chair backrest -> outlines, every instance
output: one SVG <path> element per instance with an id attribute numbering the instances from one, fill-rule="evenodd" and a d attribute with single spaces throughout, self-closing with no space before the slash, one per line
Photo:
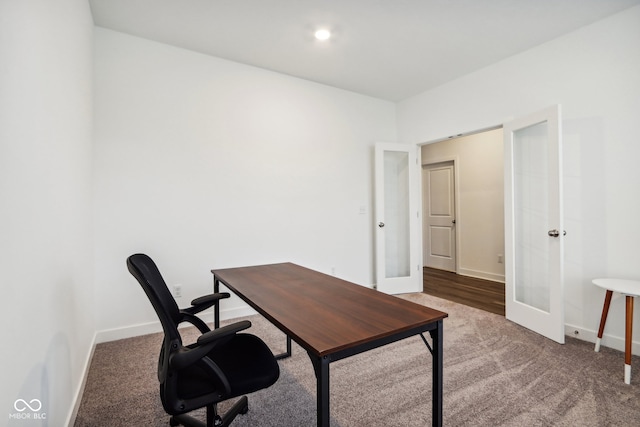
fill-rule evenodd
<path id="1" fill-rule="evenodd" d="M 127 268 L 140 284 L 147 295 L 155 310 L 162 324 L 165 334 L 174 338 L 176 333 L 178 339 L 177 327 L 182 317 L 179 309 L 154 261 L 148 256 L 144 254 L 136 254 L 130 256 L 127 260 Z"/>
<path id="2" fill-rule="evenodd" d="M 129 271 L 138 281 L 147 295 L 161 322 L 164 332 L 164 339 L 158 363 L 158 379 L 162 385 L 167 379 L 171 349 L 182 347 L 182 340 L 177 328 L 182 316 L 178 307 L 156 265 L 150 257 L 144 254 L 133 254 L 127 260 L 127 266 Z"/>

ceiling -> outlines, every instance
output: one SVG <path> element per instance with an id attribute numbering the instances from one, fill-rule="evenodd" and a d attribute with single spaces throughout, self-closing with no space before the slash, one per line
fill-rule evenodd
<path id="1" fill-rule="evenodd" d="M 452 80 L 640 3 L 640 0 L 89 0 L 95 25 L 175 46 L 391 101 L 399 101 Z M 313 34 L 320 26 L 332 30 L 332 38 L 325 42 L 316 41 Z"/>

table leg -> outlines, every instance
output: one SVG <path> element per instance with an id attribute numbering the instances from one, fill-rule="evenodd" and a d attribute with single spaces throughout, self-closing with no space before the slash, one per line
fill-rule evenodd
<path id="1" fill-rule="evenodd" d="M 634 300 L 634 296 L 626 295 L 626 315 L 625 338 L 625 383 L 630 385 L 631 375 L 631 361 L 632 339 L 633 310 Z"/>
<path id="2" fill-rule="evenodd" d="M 607 290 L 603 307 L 600 324 L 595 345 L 594 352 L 599 352 L 600 348 L 601 341 L 603 334 L 608 313 L 613 293 L 611 290 Z"/>
<path id="3" fill-rule="evenodd" d="M 214 329 L 218 329 L 220 325 L 220 301 L 218 301 L 214 306 Z M 220 285 L 218 280 L 214 277 L 214 293 L 218 293 L 219 291 Z"/>
<path id="4" fill-rule="evenodd" d="M 441 319 L 437 324 L 436 329 L 430 331 L 433 345 L 432 356 L 432 425 L 435 427 L 441 427 L 443 423 L 443 323 Z"/>
<path id="5" fill-rule="evenodd" d="M 292 353 L 292 344 L 290 336 L 286 336 L 286 351 L 280 354 L 276 355 L 275 356 L 276 360 L 279 360 L 291 357 Z"/>
<path id="6" fill-rule="evenodd" d="M 329 399 L 330 395 L 329 390 L 329 363 L 330 361 L 328 357 L 318 357 L 309 353 L 309 356 L 312 362 L 317 380 L 317 427 L 329 427 L 330 416 L 329 405 Z"/>

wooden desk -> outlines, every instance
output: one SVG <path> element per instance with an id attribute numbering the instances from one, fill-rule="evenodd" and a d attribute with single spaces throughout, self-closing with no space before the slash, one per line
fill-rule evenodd
<path id="1" fill-rule="evenodd" d="M 317 381 L 317 426 L 329 426 L 329 363 L 415 335 L 420 334 L 425 342 L 429 346 L 422 333 L 428 331 L 432 338 L 432 360 L 433 382 L 432 390 L 433 426 L 442 426 L 442 400 L 443 370 L 442 365 L 443 319 L 448 316 L 446 313 L 398 298 L 290 263 L 214 270 L 214 291 L 218 293 L 220 282 L 241 298 L 307 351 L 313 365 Z M 393 419 L 388 423 L 393 426 Z"/>

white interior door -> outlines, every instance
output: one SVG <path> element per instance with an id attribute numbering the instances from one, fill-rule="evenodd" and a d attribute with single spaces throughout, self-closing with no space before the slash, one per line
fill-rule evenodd
<path id="1" fill-rule="evenodd" d="M 425 266 L 455 272 L 456 268 L 456 234 L 454 168 L 454 163 L 452 161 L 423 166 L 423 192 L 425 196 L 423 206 L 423 240 L 424 244 L 423 253 L 423 261 Z"/>
<path id="2" fill-rule="evenodd" d="M 555 106 L 534 114 L 514 120 L 504 125 L 505 153 L 505 228 L 506 318 L 560 343 L 564 343 L 563 258 L 562 178 L 560 106 Z"/>
<path id="3" fill-rule="evenodd" d="M 375 210 L 376 220 L 375 224 L 376 234 L 376 275 L 377 289 L 383 292 L 392 294 L 422 291 L 422 285 L 419 259 L 418 212 L 417 208 L 419 197 L 417 181 L 416 147 L 402 144 L 377 143 L 375 147 Z"/>

